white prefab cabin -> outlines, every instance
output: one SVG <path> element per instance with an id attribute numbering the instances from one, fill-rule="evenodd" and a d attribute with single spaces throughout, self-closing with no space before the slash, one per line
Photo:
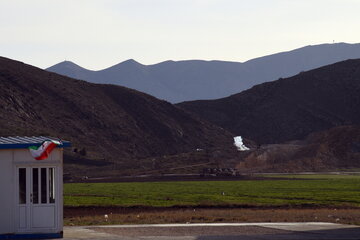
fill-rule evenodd
<path id="1" fill-rule="evenodd" d="M 33 239 L 52 238 L 61 238 L 63 235 L 63 199 L 62 195 L 63 191 L 63 147 L 70 147 L 70 142 L 64 141 L 53 150 L 47 159 L 41 160 L 35 160 L 30 153 L 28 147 L 33 146 L 40 146 L 42 142 L 50 139 L 55 140 L 59 139 L 40 136 L 42 137 L 0 137 L 0 239 L 35 238 Z"/>

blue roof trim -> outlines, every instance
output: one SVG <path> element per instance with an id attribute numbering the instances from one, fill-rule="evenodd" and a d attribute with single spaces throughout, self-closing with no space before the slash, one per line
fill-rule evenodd
<path id="1" fill-rule="evenodd" d="M 63 232 L 59 232 L 61 233 L 48 233 L 22 234 L 0 234 L 0 239 L 48 239 L 63 238 Z"/>
<path id="2" fill-rule="evenodd" d="M 30 144 L 32 143 L 26 143 L 28 144 L 22 143 L 24 144 L 0 144 L 0 149 L 22 149 L 27 148 L 31 146 L 39 146 L 42 144 L 40 143 L 36 143 Z M 57 148 L 71 147 L 71 143 L 69 142 L 63 142 L 63 144 L 62 145 L 58 145 Z"/>
<path id="3" fill-rule="evenodd" d="M 48 140 L 55 140 L 59 141 L 59 139 L 58 138 L 42 136 L 36 137 L 22 137 L 16 136 L 18 137 L 0 137 L 0 149 L 25 149 L 31 146 L 40 146 L 43 141 Z M 71 147 L 71 143 L 68 141 L 63 141 L 62 139 L 61 143 L 63 144 L 57 146 L 57 148 Z"/>

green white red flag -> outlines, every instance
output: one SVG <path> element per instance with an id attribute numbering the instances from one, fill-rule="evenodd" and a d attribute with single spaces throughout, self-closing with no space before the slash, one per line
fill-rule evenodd
<path id="1" fill-rule="evenodd" d="M 53 140 L 46 140 L 45 142 L 44 140 L 40 146 L 33 146 L 29 147 L 30 152 L 33 157 L 37 160 L 42 160 L 47 159 L 51 152 L 57 145 L 61 145 L 61 142 Z"/>

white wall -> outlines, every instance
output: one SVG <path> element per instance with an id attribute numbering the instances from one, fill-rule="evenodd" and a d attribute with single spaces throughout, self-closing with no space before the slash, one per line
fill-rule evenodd
<path id="1" fill-rule="evenodd" d="M 15 216 L 16 212 L 15 208 L 18 201 L 15 199 L 16 179 L 15 171 L 17 166 L 42 166 L 53 165 L 59 167 L 57 180 L 59 181 L 59 185 L 57 193 L 59 206 L 57 207 L 58 211 L 58 222 L 59 228 L 56 232 L 62 231 L 63 219 L 62 181 L 62 156 L 63 150 L 56 147 L 52 152 L 48 159 L 39 161 L 35 160 L 31 155 L 28 149 L 18 149 L 0 150 L 0 234 L 11 234 L 16 232 L 15 222 L 17 218 Z"/>
<path id="2" fill-rule="evenodd" d="M 35 159 L 31 156 L 30 151 L 27 149 L 14 149 L 14 160 L 15 164 L 26 164 L 33 165 L 31 164 L 38 165 L 46 165 L 46 163 L 57 164 L 62 162 L 62 149 L 58 148 L 57 148 L 53 150 L 48 158 L 40 161 Z"/>
<path id="3" fill-rule="evenodd" d="M 53 155 L 57 157 L 56 158 L 60 157 L 60 162 L 58 172 L 58 177 L 57 179 L 59 183 L 58 192 L 57 192 L 59 199 L 58 214 L 58 226 L 60 231 L 64 230 L 63 229 L 63 149 L 58 149 L 57 153 L 56 153 Z"/>
<path id="4" fill-rule="evenodd" d="M 0 234 L 10 233 L 14 232 L 14 225 L 13 227 L 14 219 L 14 195 L 15 183 L 14 170 L 12 158 L 12 150 L 0 150 Z"/>

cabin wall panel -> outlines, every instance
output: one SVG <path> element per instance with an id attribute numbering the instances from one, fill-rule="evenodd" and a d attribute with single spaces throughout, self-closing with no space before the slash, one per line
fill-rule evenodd
<path id="1" fill-rule="evenodd" d="M 0 150 L 0 214 L 0 234 L 2 234 L 14 232 L 14 228 L 13 224 L 14 220 L 14 195 L 15 183 L 13 163 L 13 150 Z"/>

